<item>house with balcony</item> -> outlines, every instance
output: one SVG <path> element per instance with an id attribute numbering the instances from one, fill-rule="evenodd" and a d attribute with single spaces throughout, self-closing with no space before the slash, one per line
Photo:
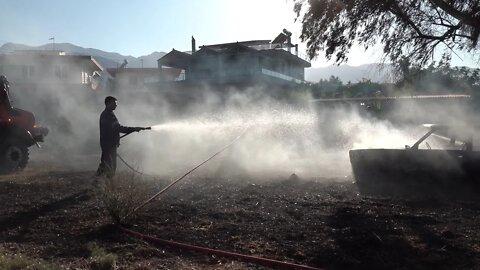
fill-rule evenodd
<path id="1" fill-rule="evenodd" d="M 108 68 L 107 70 L 109 74 L 113 77 L 113 87 L 116 91 L 129 90 L 135 89 L 136 90 L 154 87 L 163 82 L 168 82 L 173 81 L 182 80 L 181 70 L 174 68 L 163 68 L 159 69 L 155 68 L 132 68 L 120 67 L 118 68 Z"/>
<path id="2" fill-rule="evenodd" d="M 91 105 L 90 110 L 99 106 L 95 103 L 99 103 L 97 92 L 103 91 L 105 83 L 105 72 L 102 66 L 92 56 L 82 55 L 67 55 L 61 51 L 39 50 L 22 50 L 0 55 L 0 73 L 6 76 L 10 83 L 10 97 L 14 106 L 32 111 L 48 126 L 55 127 L 57 132 L 64 132 L 69 135 L 72 130 L 70 122 L 61 110 L 74 110 L 68 107 L 87 104 Z"/>
<path id="3" fill-rule="evenodd" d="M 99 77 L 103 69 L 99 63 L 91 56 L 83 55 L 67 55 L 61 51 L 33 50 L 21 50 L 6 54 L 0 55 L 0 74 L 6 75 L 12 86 L 19 88 L 34 88 L 52 85 L 56 87 L 60 85 L 64 87 L 87 89 L 96 89 L 98 84 L 94 77 Z"/>
<path id="4" fill-rule="evenodd" d="M 182 75 L 181 80 L 187 83 L 207 83 L 215 85 L 247 85 L 261 83 L 292 86 L 304 82 L 304 69 L 312 65 L 298 54 L 298 45 L 293 45 L 290 38 L 291 33 L 285 30 L 272 40 L 257 40 L 209 45 L 201 46 L 199 50 L 196 50 L 195 40 L 192 36 L 192 49 L 191 53 L 180 52 L 174 49 L 170 52 L 158 60 L 158 69 L 167 67 L 179 69 Z"/>

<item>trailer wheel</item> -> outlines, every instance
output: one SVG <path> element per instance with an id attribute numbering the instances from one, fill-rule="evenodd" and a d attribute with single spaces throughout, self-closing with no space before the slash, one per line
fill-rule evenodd
<path id="1" fill-rule="evenodd" d="M 5 141 L 0 148 L 0 173 L 8 173 L 24 169 L 29 159 L 29 155 L 27 146 L 23 143 L 17 140 L 11 139 Z"/>

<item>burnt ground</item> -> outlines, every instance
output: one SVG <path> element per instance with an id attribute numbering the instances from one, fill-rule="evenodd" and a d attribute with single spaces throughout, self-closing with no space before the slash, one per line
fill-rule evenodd
<path id="1" fill-rule="evenodd" d="M 138 217 L 127 225 L 131 229 L 153 236 L 213 248 L 260 256 L 327 269 L 480 269 L 480 204 L 468 202 L 448 202 L 436 200 L 398 200 L 358 196 L 356 186 L 350 182 L 284 179 L 262 182 L 246 178 L 204 178 L 192 176 L 170 190 L 157 201 L 141 211 Z M 0 253 L 7 257 L 21 256 L 30 260 L 61 268 L 80 269 L 99 268 L 92 256 L 92 246 L 115 256 L 116 268 L 123 269 L 270 269 L 256 264 L 157 245 L 133 238 L 110 226 L 111 220 L 92 184 L 94 172 L 48 171 L 29 170 L 0 178 Z M 147 184 L 150 195 L 168 183 L 164 179 Z"/>

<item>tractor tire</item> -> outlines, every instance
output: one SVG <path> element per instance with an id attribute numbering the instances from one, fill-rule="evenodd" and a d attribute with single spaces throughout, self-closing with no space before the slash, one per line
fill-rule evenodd
<path id="1" fill-rule="evenodd" d="M 29 156 L 28 148 L 25 144 L 18 140 L 12 139 L 8 139 L 0 146 L 0 173 L 3 174 L 19 171 L 24 169 L 28 162 Z"/>

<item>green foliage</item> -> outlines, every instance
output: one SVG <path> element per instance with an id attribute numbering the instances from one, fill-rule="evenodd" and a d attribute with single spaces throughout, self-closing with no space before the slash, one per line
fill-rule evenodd
<path id="1" fill-rule="evenodd" d="M 376 96 L 381 94 L 384 88 L 382 84 L 373 82 L 370 80 L 363 79 L 362 81 L 352 84 L 351 83 L 344 86 L 339 89 L 343 94 L 343 97 L 349 98 L 354 97 L 371 97 Z"/>
<path id="2" fill-rule="evenodd" d="M 328 80 L 322 79 L 317 83 L 313 84 L 311 87 L 311 91 L 314 97 L 317 98 L 334 98 L 339 88 L 343 86 L 343 82 L 337 77 L 333 76 L 331 76 Z"/>
<path id="3" fill-rule="evenodd" d="M 91 254 L 90 258 L 91 262 L 91 269 L 98 270 L 107 270 L 116 269 L 116 265 L 117 257 L 115 254 L 109 253 L 94 243 L 90 245 Z"/>
<path id="4" fill-rule="evenodd" d="M 327 60 L 334 56 L 337 63 L 347 61 L 347 54 L 352 46 L 358 43 L 366 49 L 378 43 L 382 44 L 385 57 L 397 64 L 402 58 L 407 58 L 412 63 L 423 65 L 432 61 L 435 48 L 440 44 L 447 48 L 470 52 L 478 51 L 478 42 L 480 31 L 480 17 L 477 13 L 480 9 L 480 2 L 475 0 L 459 1 L 429 0 L 387 0 L 383 1 L 373 0 L 295 0 L 295 10 L 302 23 L 301 41 L 307 41 L 307 52 L 310 58 L 314 58 L 320 51 L 324 52 Z"/>
<path id="5" fill-rule="evenodd" d="M 480 97 L 480 69 L 476 69 L 464 67 L 452 67 L 450 64 L 450 55 L 446 54 L 441 58 L 439 62 L 432 62 L 428 67 L 424 68 L 411 63 L 408 59 L 403 58 L 397 66 L 396 74 L 398 74 L 397 82 L 394 84 L 378 83 L 365 79 L 361 81 L 353 83 L 349 82 L 345 84 L 337 77 L 332 76 L 327 80 L 322 79 L 317 83 L 312 84 L 310 87 L 314 98 L 341 98 L 364 97 L 372 97 L 394 95 L 439 94 L 468 94 Z"/>
<path id="6" fill-rule="evenodd" d="M 444 55 L 438 63 L 433 62 L 426 68 L 422 68 L 412 65 L 406 60 L 400 64 L 401 68 L 399 71 L 400 76 L 396 84 L 398 88 L 405 88 L 414 89 L 416 92 L 432 94 L 449 94 L 453 93 L 472 94 L 478 94 L 480 91 L 480 69 L 475 69 L 464 67 L 450 67 L 450 55 Z"/>
<path id="7" fill-rule="evenodd" d="M 385 86 L 379 83 L 375 83 L 370 80 L 365 79 L 356 83 L 349 82 L 345 85 L 338 77 L 332 76 L 327 80 L 321 79 L 318 83 L 312 84 L 311 89 L 312 94 L 316 98 L 340 98 L 363 97 L 370 97 L 378 95 L 379 92 L 384 92 Z"/>

